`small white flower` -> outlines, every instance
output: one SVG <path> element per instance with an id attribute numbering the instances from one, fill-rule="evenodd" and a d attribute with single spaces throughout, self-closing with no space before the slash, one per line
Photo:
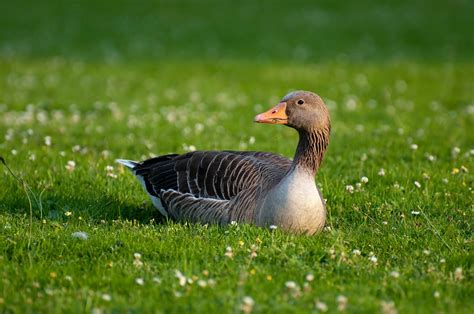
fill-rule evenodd
<path id="1" fill-rule="evenodd" d="M 161 278 L 157 277 L 153 277 L 152 281 L 155 283 L 160 284 L 161 284 Z"/>
<path id="2" fill-rule="evenodd" d="M 391 271 L 393 272 L 390 272 L 390 276 L 394 278 L 399 278 L 400 275 L 399 272 L 395 271 Z"/>
<path id="3" fill-rule="evenodd" d="M 112 299 L 112 297 L 108 294 L 102 294 L 102 299 L 105 301 L 110 302 Z"/>
<path id="4" fill-rule="evenodd" d="M 271 225 L 268 227 L 272 230 L 276 230 L 278 227 L 275 225 Z"/>
<path id="5" fill-rule="evenodd" d="M 452 157 L 456 157 L 461 151 L 459 147 L 453 147 L 452 152 L 451 150 L 452 156 Z"/>
<path id="6" fill-rule="evenodd" d="M 354 187 L 351 185 L 346 185 L 345 190 L 346 188 L 346 191 L 350 192 L 348 193 L 353 193 L 354 191 Z"/>
<path id="7" fill-rule="evenodd" d="M 441 258 L 439 262 L 442 264 L 446 263 L 446 260 L 443 258 Z"/>
<path id="8" fill-rule="evenodd" d="M 136 284 L 142 286 L 144 285 L 144 279 L 142 278 L 136 278 L 135 281 Z"/>
<path id="9" fill-rule="evenodd" d="M 139 253 L 134 253 L 134 258 L 137 259 L 141 259 L 142 255 Z"/>
<path id="10" fill-rule="evenodd" d="M 426 256 L 430 255 L 431 252 L 429 250 L 425 249 L 423 250 L 423 254 L 428 255 Z"/>
<path id="11" fill-rule="evenodd" d="M 67 170 L 71 172 L 75 170 L 76 165 L 75 161 L 69 160 L 67 163 L 67 165 L 65 167 Z"/>
<path id="12" fill-rule="evenodd" d="M 35 161 L 36 157 L 34 153 L 32 153 L 31 155 L 30 153 L 29 160 L 34 161 Z"/>
<path id="13" fill-rule="evenodd" d="M 251 313 L 253 309 L 253 307 L 255 303 L 253 299 L 249 296 L 244 296 L 242 300 L 241 310 L 245 313 Z"/>
<path id="14" fill-rule="evenodd" d="M 237 223 L 236 221 L 231 221 L 230 224 L 234 226 L 238 224 Z"/>
<path id="15" fill-rule="evenodd" d="M 297 288 L 297 284 L 293 281 L 287 281 L 285 284 L 286 288 L 291 289 L 295 289 Z"/>
<path id="16" fill-rule="evenodd" d="M 373 255 L 369 257 L 369 259 L 372 263 L 376 264 L 378 260 L 376 256 Z"/>
<path id="17" fill-rule="evenodd" d="M 110 165 L 107 165 L 105 169 L 107 172 L 112 172 L 114 169 L 114 167 Z"/>
<path id="18" fill-rule="evenodd" d="M 226 251 L 224 255 L 229 258 L 233 258 L 234 255 L 233 254 L 232 247 L 228 246 L 226 247 Z"/>
<path id="19" fill-rule="evenodd" d="M 187 279 L 179 270 L 175 270 L 175 277 L 178 278 L 179 282 L 180 287 L 181 286 L 184 286 L 186 284 L 187 280 Z"/>
<path id="20" fill-rule="evenodd" d="M 454 274 L 454 278 L 456 281 L 460 281 L 464 278 L 463 273 L 463 271 L 461 267 L 457 267 L 459 268 L 456 268 Z"/>
<path id="21" fill-rule="evenodd" d="M 74 232 L 70 235 L 74 238 L 76 238 L 82 240 L 87 240 L 88 238 L 88 234 L 85 232 L 80 231 L 78 232 Z"/>
<path id="22" fill-rule="evenodd" d="M 13 149 L 11 151 L 12 156 L 13 155 L 17 155 L 17 150 Z"/>
<path id="23" fill-rule="evenodd" d="M 427 161 L 433 162 L 437 159 L 436 158 L 434 155 L 428 154 L 427 153 L 426 158 L 429 160 Z"/>
<path id="24" fill-rule="evenodd" d="M 361 255 L 361 251 L 357 249 L 354 249 L 352 252 L 353 255 L 359 255 L 357 256 Z"/>
<path id="25" fill-rule="evenodd" d="M 414 181 L 414 185 L 418 188 L 421 188 L 421 185 L 418 181 Z"/>
<path id="26" fill-rule="evenodd" d="M 378 173 L 379 176 L 385 176 L 385 172 L 384 168 L 381 168 Z"/>
<path id="27" fill-rule="evenodd" d="M 322 312 L 327 312 L 328 308 L 328 307 L 325 303 L 318 300 L 317 300 L 315 304 L 316 309 Z"/>
<path id="28" fill-rule="evenodd" d="M 418 145 L 416 144 L 411 144 L 410 148 L 413 150 L 417 150 L 418 149 Z"/>
<path id="29" fill-rule="evenodd" d="M 433 295 L 435 298 L 439 298 L 440 297 L 440 293 L 437 291 L 436 290 L 433 294 Z"/>
<path id="30" fill-rule="evenodd" d="M 306 281 L 310 282 L 314 280 L 314 275 L 310 273 L 311 274 L 307 274 L 305 278 L 306 280 Z"/>
<path id="31" fill-rule="evenodd" d="M 338 306 L 338 311 L 342 311 L 341 312 L 345 311 L 347 306 L 348 300 L 348 298 L 343 295 L 338 295 L 336 299 Z"/>
<path id="32" fill-rule="evenodd" d="M 202 280 L 198 280 L 197 283 L 197 285 L 202 288 L 206 287 L 207 285 L 207 281 L 200 279 Z"/>
<path id="33" fill-rule="evenodd" d="M 44 142 L 46 146 L 51 146 L 52 142 L 52 140 L 51 136 L 48 136 L 44 137 Z"/>
<path id="34" fill-rule="evenodd" d="M 76 145 L 72 147 L 72 151 L 75 152 L 79 152 L 81 150 L 81 146 L 80 145 Z"/>
<path id="35" fill-rule="evenodd" d="M 411 214 L 417 216 L 415 215 L 420 215 L 420 211 L 411 211 Z"/>
<path id="36" fill-rule="evenodd" d="M 360 182 L 365 184 L 368 183 L 369 179 L 365 176 L 362 176 L 360 181 L 362 181 Z"/>

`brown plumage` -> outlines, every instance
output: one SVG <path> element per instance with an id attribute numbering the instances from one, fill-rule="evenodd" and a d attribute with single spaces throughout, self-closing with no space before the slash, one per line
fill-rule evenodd
<path id="1" fill-rule="evenodd" d="M 156 157 L 139 163 L 125 160 L 117 160 L 130 168 L 139 179 L 152 199 L 154 204 L 163 214 L 180 221 L 226 224 L 232 221 L 256 224 L 261 226 L 276 225 L 290 231 L 312 233 L 319 231 L 324 226 L 325 216 L 325 205 L 320 193 L 315 184 L 314 177 L 321 163 L 329 141 L 330 125 L 329 114 L 321 98 L 314 93 L 299 91 L 286 95 L 279 104 L 270 110 L 255 117 L 256 122 L 288 125 L 298 131 L 300 138 L 293 161 L 274 153 L 229 151 L 197 151 L 181 155 L 173 154 Z"/>

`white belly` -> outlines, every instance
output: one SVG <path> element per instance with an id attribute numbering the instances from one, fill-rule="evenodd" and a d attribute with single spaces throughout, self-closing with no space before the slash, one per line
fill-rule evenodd
<path id="1" fill-rule="evenodd" d="M 270 191 L 262 203 L 257 218 L 257 224 L 263 226 L 276 225 L 284 229 L 304 233 L 313 234 L 321 230 L 324 226 L 326 215 L 324 203 L 316 186 L 313 176 L 303 170 L 295 170 L 287 176 L 275 187 Z"/>

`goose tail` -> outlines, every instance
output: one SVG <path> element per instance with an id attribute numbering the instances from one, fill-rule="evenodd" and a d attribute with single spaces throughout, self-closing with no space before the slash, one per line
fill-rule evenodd
<path id="1" fill-rule="evenodd" d="M 123 165 L 131 170 L 135 170 L 134 169 L 139 163 L 135 161 L 123 159 L 116 159 L 115 161 L 118 163 Z"/>

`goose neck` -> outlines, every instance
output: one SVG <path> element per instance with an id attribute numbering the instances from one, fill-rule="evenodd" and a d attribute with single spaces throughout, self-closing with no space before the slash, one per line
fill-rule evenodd
<path id="1" fill-rule="evenodd" d="M 291 171 L 298 169 L 302 169 L 308 172 L 312 175 L 315 176 L 321 164 L 329 142 L 329 138 L 330 128 L 325 129 L 321 129 L 309 131 L 302 130 L 298 130 L 299 136 L 299 141 L 293 161 Z"/>

